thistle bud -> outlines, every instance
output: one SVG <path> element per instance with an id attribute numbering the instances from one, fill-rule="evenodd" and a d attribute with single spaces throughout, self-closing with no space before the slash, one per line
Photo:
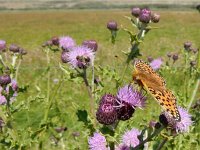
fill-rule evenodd
<path id="1" fill-rule="evenodd" d="M 160 15 L 159 15 L 155 13 L 151 15 L 151 21 L 154 23 L 158 23 L 160 19 Z"/>
<path id="2" fill-rule="evenodd" d="M 142 9 L 139 16 L 139 20 L 143 23 L 149 23 L 151 19 L 151 11 L 147 9 Z"/>
<path id="3" fill-rule="evenodd" d="M 150 56 L 147 57 L 148 62 L 152 62 L 153 60 L 154 59 Z"/>
<path id="4" fill-rule="evenodd" d="M 174 61 L 174 62 L 178 60 L 178 54 L 173 54 L 172 58 Z"/>
<path id="5" fill-rule="evenodd" d="M 167 53 L 168 58 L 171 58 L 172 54 L 171 53 Z"/>
<path id="6" fill-rule="evenodd" d="M 59 44 L 59 39 L 56 35 L 54 38 L 53 36 L 51 40 L 53 45 L 58 46 Z"/>
<path id="7" fill-rule="evenodd" d="M 133 7 L 131 12 L 133 16 L 138 17 L 140 13 L 141 9 L 137 7 L 134 8 Z"/>
<path id="8" fill-rule="evenodd" d="M 10 83 L 11 83 L 11 79 L 9 75 L 1 75 L 0 78 L 0 85 L 3 85 L 1 86 L 6 85 Z"/>
<path id="9" fill-rule="evenodd" d="M 4 40 L 0 40 L 0 52 L 5 52 L 6 50 L 6 42 Z"/>
<path id="10" fill-rule="evenodd" d="M 95 52 L 97 51 L 98 46 L 96 41 L 94 40 L 87 40 L 83 41 L 82 45 L 87 47 L 91 49 Z"/>
<path id="11" fill-rule="evenodd" d="M 19 51 L 19 46 L 15 45 L 16 44 L 11 44 L 9 48 L 10 51 L 14 53 L 18 53 Z"/>
<path id="12" fill-rule="evenodd" d="M 196 61 L 191 61 L 190 63 L 191 67 L 195 67 L 197 63 Z"/>
<path id="13" fill-rule="evenodd" d="M 185 42 L 184 45 L 185 50 L 191 51 L 190 50 L 190 46 L 191 48 L 192 44 L 191 42 Z"/>
<path id="14" fill-rule="evenodd" d="M 117 23 L 118 22 L 113 21 L 109 21 L 107 24 L 107 28 L 112 31 L 114 31 L 118 30 Z"/>

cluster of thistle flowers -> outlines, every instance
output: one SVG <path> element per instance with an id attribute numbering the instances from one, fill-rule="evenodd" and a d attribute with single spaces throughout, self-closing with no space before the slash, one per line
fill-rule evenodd
<path id="1" fill-rule="evenodd" d="M 152 13 L 150 9 L 145 8 L 143 9 L 137 7 L 133 7 L 135 8 L 132 8 L 131 13 L 134 17 L 136 17 L 138 23 L 138 18 L 140 22 L 146 24 L 147 24 L 151 22 L 156 23 L 158 23 L 160 19 L 160 15 L 156 14 L 157 13 Z M 109 21 L 107 24 L 107 28 L 112 31 L 117 31 L 118 29 L 117 22 L 113 21 Z"/>
<path id="2" fill-rule="evenodd" d="M 0 53 L 8 51 L 6 50 L 9 49 L 9 51 L 15 54 L 17 54 L 26 55 L 27 53 L 27 51 L 23 48 L 19 46 L 16 44 L 12 44 L 8 47 L 10 48 L 7 48 L 6 41 L 2 40 L 0 40 Z"/>
<path id="3" fill-rule="evenodd" d="M 16 80 L 10 78 L 10 76 L 6 74 L 2 75 L 0 77 L 0 105 L 4 105 L 8 103 L 8 102 L 11 103 L 14 101 L 17 95 L 18 90 L 18 86 Z"/>
<path id="4" fill-rule="evenodd" d="M 106 125 L 110 125 L 116 123 L 117 120 L 126 120 L 130 119 L 130 118 L 134 112 L 136 107 L 143 108 L 144 108 L 145 103 L 146 99 L 141 93 L 133 89 L 133 87 L 129 85 L 122 88 L 118 91 L 117 96 L 116 96 L 109 94 L 104 95 L 101 100 L 99 106 L 99 108 L 96 115 L 97 115 L 97 120 L 101 123 Z M 178 109 L 181 117 L 181 121 L 179 122 L 178 122 L 171 117 L 167 112 L 162 112 L 159 117 L 159 122 L 153 121 L 149 122 L 149 127 L 152 128 L 159 129 L 161 126 L 161 124 L 169 131 L 171 132 L 172 136 L 174 136 L 180 133 L 188 132 L 189 128 L 192 124 L 191 116 L 187 111 L 187 110 L 179 106 Z M 125 150 L 123 149 L 130 150 L 136 147 L 137 146 L 142 142 L 140 138 L 139 138 L 142 133 L 142 131 L 136 128 L 132 128 L 132 129 L 127 131 L 122 135 L 121 142 L 119 145 L 115 146 L 115 150 Z M 88 142 L 90 150 L 109 150 L 109 147 L 106 141 L 106 140 L 105 136 L 100 133 L 96 132 L 95 132 L 92 137 L 89 138 Z"/>
<path id="5" fill-rule="evenodd" d="M 192 43 L 190 42 L 186 42 L 183 44 L 185 52 L 196 54 L 197 54 L 199 50 L 197 49 L 199 48 L 196 48 L 192 47 Z M 168 53 L 167 56 L 169 59 L 170 60 L 174 61 L 172 62 L 175 63 L 179 58 L 179 57 L 178 53 Z M 195 67 L 197 63 L 196 60 L 190 60 L 190 65 L 191 67 Z"/>
<path id="6" fill-rule="evenodd" d="M 85 69 L 86 68 L 93 63 L 94 57 L 98 47 L 97 42 L 94 40 L 86 40 L 81 43 L 83 44 L 79 46 L 77 45 L 76 44 L 75 40 L 68 36 L 65 36 L 61 37 L 54 37 L 50 40 L 46 42 L 43 46 L 54 46 L 52 45 L 59 46 L 62 50 L 61 59 L 63 63 L 67 63 L 71 65 L 72 69 L 73 68 Z"/>

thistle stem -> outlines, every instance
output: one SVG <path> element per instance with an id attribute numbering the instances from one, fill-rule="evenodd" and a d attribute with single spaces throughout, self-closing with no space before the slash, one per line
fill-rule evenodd
<path id="1" fill-rule="evenodd" d="M 166 136 L 156 149 L 157 150 L 161 150 L 161 149 L 168 140 L 168 138 Z"/>
<path id="2" fill-rule="evenodd" d="M 191 97 L 190 102 L 187 109 L 189 112 L 189 108 L 190 109 L 192 104 L 194 100 L 200 84 L 200 78 L 198 78 L 194 89 Z"/>
<path id="3" fill-rule="evenodd" d="M 18 63 L 16 68 L 15 79 L 17 81 L 19 69 L 20 65 L 21 65 L 22 59 L 20 59 Z"/>
<path id="4" fill-rule="evenodd" d="M 87 77 L 87 73 L 86 69 L 83 69 L 83 79 L 88 92 L 88 94 L 90 98 L 90 110 L 93 118 L 95 117 L 94 108 L 95 110 L 95 105 L 93 96 L 92 91 L 92 89 L 90 85 L 89 84 Z"/>
<path id="5" fill-rule="evenodd" d="M 154 131 L 154 133 L 153 133 L 140 143 L 140 144 L 133 148 L 133 150 L 137 150 L 141 148 L 144 144 L 152 140 L 152 138 L 158 135 L 158 134 L 166 127 L 162 126 L 160 128 Z"/>

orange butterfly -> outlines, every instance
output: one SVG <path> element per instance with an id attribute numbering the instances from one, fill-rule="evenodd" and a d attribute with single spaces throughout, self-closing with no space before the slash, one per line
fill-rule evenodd
<path id="1" fill-rule="evenodd" d="M 166 84 L 163 78 L 153 70 L 151 66 L 145 62 L 141 60 L 137 60 L 134 64 L 135 71 L 133 73 L 133 79 L 141 86 L 145 88 L 158 102 L 164 110 L 165 111 L 177 121 L 180 121 L 181 119 L 179 112 L 177 108 L 176 102 L 176 98 L 170 90 L 166 88 Z"/>

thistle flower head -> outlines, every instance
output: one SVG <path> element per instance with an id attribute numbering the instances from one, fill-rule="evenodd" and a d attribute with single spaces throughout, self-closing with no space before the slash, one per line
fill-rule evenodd
<path id="1" fill-rule="evenodd" d="M 184 43 L 184 47 L 186 51 L 187 49 L 189 51 L 192 45 L 192 43 L 188 41 Z"/>
<path id="2" fill-rule="evenodd" d="M 139 19 L 142 23 L 149 23 L 151 19 L 151 11 L 150 10 L 145 8 L 146 9 L 142 9 L 140 12 Z"/>
<path id="3" fill-rule="evenodd" d="M 140 140 L 139 142 L 138 136 L 140 135 L 140 131 L 137 129 L 134 128 L 129 131 L 125 132 L 123 136 L 122 135 L 122 140 L 123 144 L 128 145 L 126 146 L 130 146 L 134 148 L 135 147 L 139 144 Z"/>
<path id="4" fill-rule="evenodd" d="M 3 105 L 7 103 L 7 101 L 5 97 L 6 96 L 0 95 L 0 105 Z"/>
<path id="5" fill-rule="evenodd" d="M 83 41 L 82 45 L 87 47 L 91 49 L 95 52 L 97 51 L 98 46 L 96 41 L 94 40 L 87 40 Z"/>
<path id="6" fill-rule="evenodd" d="M 18 53 L 19 51 L 20 46 L 19 48 L 19 46 L 15 44 L 11 44 L 9 48 L 10 51 L 14 53 Z"/>
<path id="7" fill-rule="evenodd" d="M 163 62 L 161 58 L 156 58 L 158 59 L 154 59 L 150 64 L 150 65 L 154 70 L 158 70 L 161 66 Z"/>
<path id="8" fill-rule="evenodd" d="M 137 91 L 138 90 L 132 89 L 134 88 L 130 85 L 127 85 L 123 87 L 118 90 L 117 97 L 120 102 L 125 102 L 129 104 L 134 107 L 136 107 L 143 108 L 145 104 L 146 98 L 147 97 L 144 97 L 142 93 Z"/>
<path id="9" fill-rule="evenodd" d="M 112 31 L 114 31 L 118 30 L 118 27 L 117 22 L 113 21 L 109 21 L 107 24 L 107 28 Z"/>
<path id="10" fill-rule="evenodd" d="M 76 43 L 71 37 L 67 36 L 62 36 L 64 37 L 60 37 L 59 40 L 59 46 L 64 50 L 68 51 L 68 50 L 76 45 Z"/>
<path id="11" fill-rule="evenodd" d="M 103 124 L 108 125 L 114 124 L 117 120 L 117 113 L 115 105 L 116 103 L 116 97 L 110 94 L 107 94 L 103 96 L 100 101 L 99 107 L 96 113 L 96 118 L 99 122 Z"/>
<path id="12" fill-rule="evenodd" d="M 10 83 L 11 81 L 11 79 L 9 75 L 1 75 L 0 78 L 0 85 L 6 85 Z"/>
<path id="13" fill-rule="evenodd" d="M 90 137 L 88 141 L 89 147 L 90 150 L 107 150 L 109 149 L 105 146 L 107 145 L 105 137 L 99 133 L 93 133 L 95 134 L 91 137 Z"/>
<path id="14" fill-rule="evenodd" d="M 173 53 L 172 58 L 174 62 L 178 60 L 179 57 L 178 54 L 174 54 Z"/>
<path id="15" fill-rule="evenodd" d="M 132 11 L 131 12 L 133 16 L 138 17 L 140 13 L 141 9 L 137 7 L 132 8 Z"/>
<path id="16" fill-rule="evenodd" d="M 71 48 L 71 49 L 68 53 L 68 60 L 67 60 L 70 65 L 74 68 L 79 68 L 81 69 L 86 68 L 91 64 L 93 63 L 94 57 L 94 53 L 90 48 L 83 46 L 79 46 L 75 47 Z"/>
<path id="17" fill-rule="evenodd" d="M 178 105 L 178 110 L 180 114 L 181 120 L 182 121 L 178 122 L 172 118 L 169 114 L 165 112 L 160 115 L 163 115 L 167 118 L 165 119 L 164 119 L 168 126 L 170 127 L 178 133 L 188 132 L 189 130 L 189 128 L 192 124 L 193 123 L 191 119 L 191 115 L 187 112 L 187 110 L 179 106 Z"/>
<path id="18" fill-rule="evenodd" d="M 53 45 L 58 46 L 59 44 L 59 37 L 55 36 L 51 38 L 52 43 Z"/>
<path id="19" fill-rule="evenodd" d="M 151 21 L 154 23 L 158 23 L 160 19 L 160 15 L 159 15 L 155 13 L 151 15 Z"/>
<path id="20" fill-rule="evenodd" d="M 7 50 L 6 49 L 6 41 L 2 40 L 0 40 L 0 52 Z"/>

